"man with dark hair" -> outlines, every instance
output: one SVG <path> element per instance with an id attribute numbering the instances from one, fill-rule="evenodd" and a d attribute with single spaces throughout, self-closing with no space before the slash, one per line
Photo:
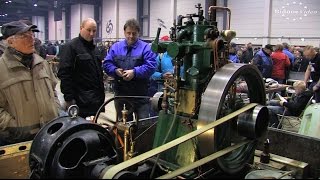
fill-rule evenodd
<path id="1" fill-rule="evenodd" d="M 60 67 L 58 71 L 58 76 L 61 81 L 61 91 L 64 95 L 64 99 L 66 103 L 66 109 L 75 104 L 80 108 L 79 116 L 86 118 L 90 116 L 94 116 L 104 102 L 105 98 L 102 65 L 102 59 L 99 59 L 99 53 L 92 39 L 96 36 L 97 25 L 95 19 L 87 18 L 81 24 L 79 36 L 62 46 L 60 52 Z"/>
<path id="2" fill-rule="evenodd" d="M 130 19 L 125 22 L 124 29 L 125 40 L 113 44 L 108 53 L 103 64 L 105 72 L 110 76 L 115 78 L 115 96 L 148 96 L 149 77 L 155 72 L 156 64 L 156 54 L 152 52 L 149 44 L 139 39 L 139 34 L 140 30 L 139 23 L 134 19 Z M 115 106 L 117 113 L 117 118 L 119 121 L 122 117 L 121 111 L 125 106 L 127 110 L 132 110 L 129 115 L 129 120 L 133 120 L 133 110 L 139 119 L 149 117 L 149 99 L 143 98 L 124 98 L 115 100 Z"/>
<path id="3" fill-rule="evenodd" d="M 34 37 L 33 30 L 37 27 L 33 25 L 27 25 L 19 21 L 13 21 L 2 26 L 1 32 L 8 45 L 0 59 L 0 73 L 1 71 L 0 81 L 0 145 L 10 144 L 25 141 L 32 140 L 38 131 L 44 124 L 58 116 L 60 105 L 55 89 L 57 81 L 47 61 L 34 53 Z"/>
<path id="4" fill-rule="evenodd" d="M 245 50 L 246 49 L 243 53 L 241 59 L 243 64 L 244 63 L 249 63 L 252 59 L 254 54 L 253 51 L 252 44 L 250 41 L 246 46 Z"/>
<path id="5" fill-rule="evenodd" d="M 294 62 L 294 56 L 289 50 L 289 46 L 290 48 L 289 44 L 284 42 L 283 44 L 282 42 L 283 48 L 283 53 L 285 53 L 288 57 L 290 60 L 291 64 L 295 63 Z"/>
<path id="6" fill-rule="evenodd" d="M 273 53 L 273 49 L 272 45 L 268 44 L 266 46 L 259 51 L 257 52 L 252 61 L 252 64 L 257 66 L 261 73 L 264 78 L 271 78 L 272 74 L 273 63 L 271 57 L 272 51 Z"/>

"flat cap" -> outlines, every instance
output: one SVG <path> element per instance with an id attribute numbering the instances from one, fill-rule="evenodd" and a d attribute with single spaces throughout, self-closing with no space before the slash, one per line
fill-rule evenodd
<path id="1" fill-rule="evenodd" d="M 33 25 L 31 21 L 26 19 L 23 19 L 19 20 L 19 21 L 24 23 L 28 25 Z M 31 29 L 33 30 L 31 31 L 36 32 L 40 32 L 37 28 L 37 27 Z"/>
<path id="2" fill-rule="evenodd" d="M 37 28 L 37 26 L 35 25 L 28 25 L 22 22 L 18 21 L 13 21 L 2 25 L 1 31 L 2 37 L 3 39 L 7 39 L 9 37 L 13 35 L 18 34 L 24 33 L 28 31 L 34 31 L 32 30 Z"/>

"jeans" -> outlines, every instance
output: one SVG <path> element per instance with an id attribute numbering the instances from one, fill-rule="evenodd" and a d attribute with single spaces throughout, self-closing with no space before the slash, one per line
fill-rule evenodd
<path id="1" fill-rule="evenodd" d="M 120 98 L 122 99 L 117 99 L 114 101 L 117 114 L 117 120 L 120 121 L 122 120 L 122 111 L 124 108 L 124 104 L 127 111 L 128 109 L 128 116 L 127 121 L 131 121 L 135 119 L 141 119 L 149 117 L 150 107 L 150 102 L 144 103 L 135 102 L 137 101 L 137 99 L 129 98 Z"/>
<path id="2" fill-rule="evenodd" d="M 268 104 L 267 108 L 271 111 L 276 114 L 283 114 L 283 113 L 285 109 L 285 108 L 280 105 L 279 100 L 270 100 L 268 103 Z"/>

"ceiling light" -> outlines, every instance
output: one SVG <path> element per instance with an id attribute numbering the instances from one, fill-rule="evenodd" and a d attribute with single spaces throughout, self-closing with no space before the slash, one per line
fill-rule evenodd
<path id="1" fill-rule="evenodd" d="M 38 6 L 36 2 L 33 6 L 36 7 Z"/>

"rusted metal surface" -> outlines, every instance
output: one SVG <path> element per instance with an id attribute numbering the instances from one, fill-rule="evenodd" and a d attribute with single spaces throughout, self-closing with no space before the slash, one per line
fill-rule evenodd
<path id="1" fill-rule="evenodd" d="M 310 172 L 307 177 L 320 178 L 320 158 L 317 158 L 317 154 L 319 153 L 320 149 L 320 139 L 306 136 L 291 132 L 272 128 L 269 128 L 267 139 L 268 137 L 270 141 L 270 153 L 300 161 L 308 163 L 310 166 Z M 263 150 L 263 145 L 261 142 L 256 149 Z"/>
<path id="2" fill-rule="evenodd" d="M 31 141 L 26 141 L 28 142 L 24 142 L 0 147 L 0 178 L 3 179 L 26 179 L 29 177 L 30 171 L 28 162 L 30 146 L 31 146 Z"/>

